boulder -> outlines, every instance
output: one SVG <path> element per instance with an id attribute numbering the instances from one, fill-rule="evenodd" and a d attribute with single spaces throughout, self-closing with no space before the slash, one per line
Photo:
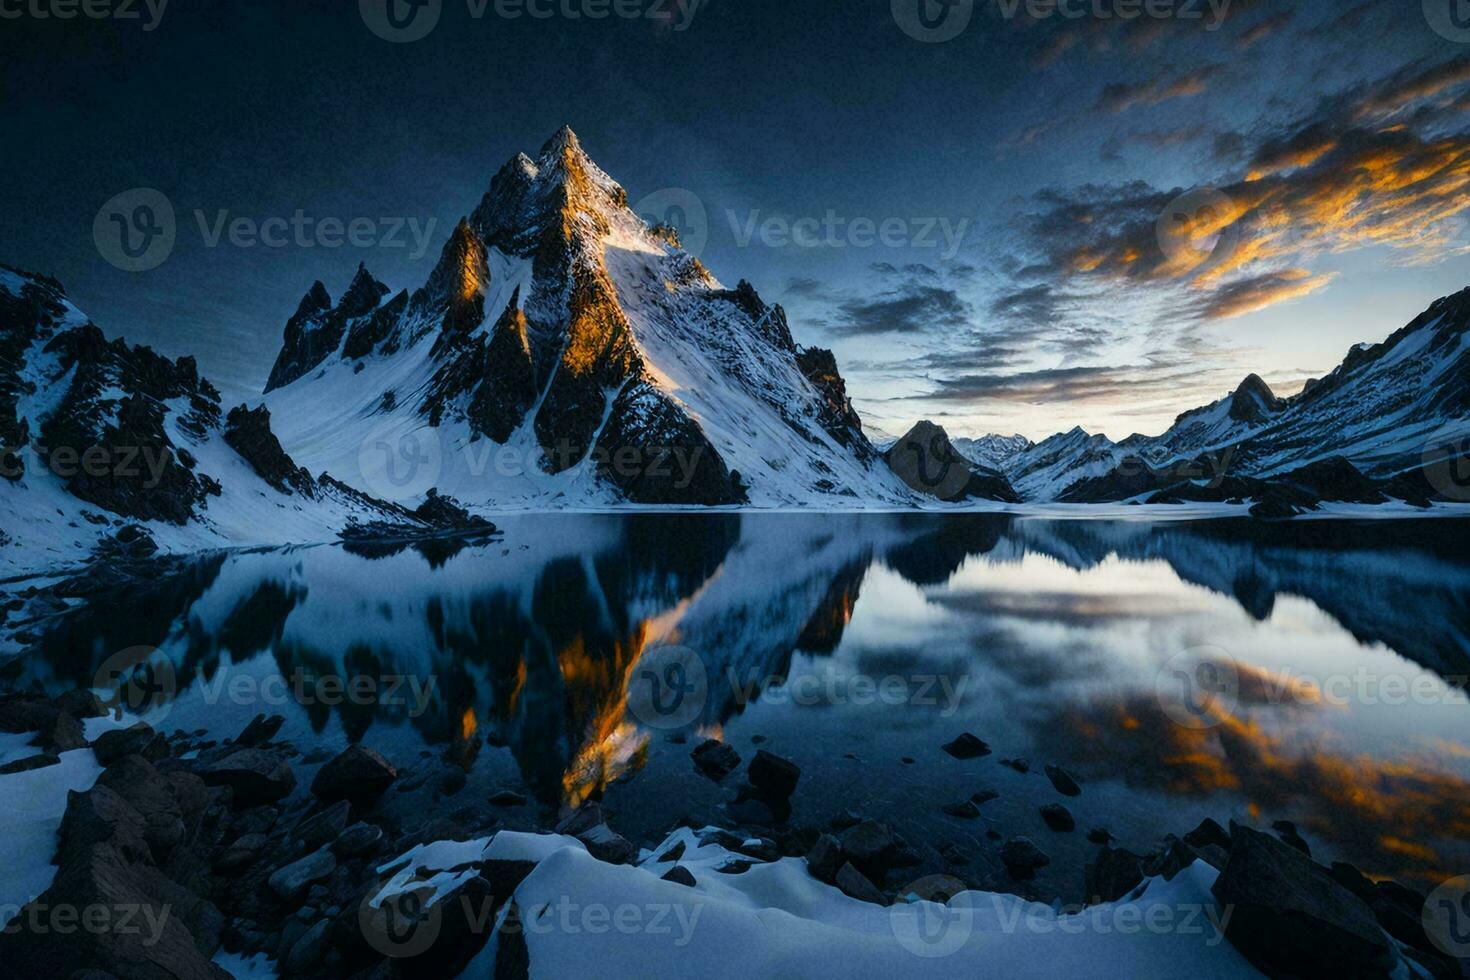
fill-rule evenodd
<path id="1" fill-rule="evenodd" d="M 716 782 L 720 781 L 736 769 L 741 764 L 741 758 L 734 748 L 718 740 L 710 739 L 702 743 L 691 752 L 691 758 L 700 772 Z"/>
<path id="2" fill-rule="evenodd" d="M 822 834 L 806 856 L 809 873 L 818 880 L 831 884 L 835 881 L 836 874 L 844 862 L 841 846 L 838 840 L 830 835 Z"/>
<path id="3" fill-rule="evenodd" d="M 302 895 L 313 884 L 330 876 L 337 869 L 337 861 L 330 849 L 322 848 L 279 869 L 270 876 L 267 883 L 271 889 L 284 902 L 291 903 Z"/>
<path id="4" fill-rule="evenodd" d="M 882 892 L 866 877 L 850 863 L 844 863 L 835 876 L 834 883 L 843 893 L 856 900 L 879 905 L 887 905 L 886 900 Z"/>
<path id="5" fill-rule="evenodd" d="M 289 795 L 296 788 L 296 778 L 289 764 L 278 756 L 259 749 L 245 748 L 231 751 L 211 761 L 202 763 L 196 768 L 197 775 L 209 786 L 226 786 L 232 790 L 235 805 L 239 807 L 252 807 L 276 802 Z"/>
<path id="6" fill-rule="evenodd" d="M 1028 838 L 1019 835 L 1007 841 L 1001 848 L 1001 859 L 1013 877 L 1026 879 L 1034 876 L 1036 870 L 1049 864 L 1051 859 Z"/>
<path id="7" fill-rule="evenodd" d="M 669 881 L 689 887 L 693 887 L 697 884 L 697 880 L 687 869 L 680 865 L 676 865 L 662 876 L 660 880 Z"/>
<path id="8" fill-rule="evenodd" d="M 346 829 L 332 844 L 332 849 L 339 857 L 346 858 L 354 857 L 369 853 L 376 848 L 385 836 L 381 828 L 371 823 L 358 823 Z"/>
<path id="9" fill-rule="evenodd" d="M 1218 901 L 1235 909 L 1225 931 L 1233 945 L 1264 972 L 1273 975 L 1323 975 L 1356 976 L 1385 975 L 1393 971 L 1398 958 L 1392 943 L 1365 902 L 1333 879 L 1329 873 L 1296 849 L 1268 835 L 1231 822 L 1230 858 L 1212 889 Z"/>
<path id="10" fill-rule="evenodd" d="M 942 811 L 948 815 L 962 819 L 977 819 L 980 815 L 980 808 L 971 798 L 962 801 L 946 804 L 941 807 Z"/>
<path id="11" fill-rule="evenodd" d="M 1072 832 L 1076 826 L 1074 817 L 1066 807 L 1059 804 L 1048 804 L 1040 807 L 1040 815 L 1050 829 L 1057 832 Z"/>
<path id="12" fill-rule="evenodd" d="M 1107 903 L 1116 901 L 1131 893 L 1145 878 L 1142 857 L 1125 849 L 1103 846 L 1094 860 L 1085 866 L 1085 898 L 1092 903 Z"/>
<path id="13" fill-rule="evenodd" d="M 942 746 L 943 750 L 956 759 L 968 760 L 985 756 L 990 754 L 991 750 L 987 743 L 971 733 L 965 732 L 952 741 Z"/>
<path id="14" fill-rule="evenodd" d="M 296 827 L 294 835 L 313 849 L 336 840 L 347 827 L 350 819 L 351 804 L 344 799 L 304 818 Z"/>
<path id="15" fill-rule="evenodd" d="M 747 775 L 751 785 L 765 795 L 778 800 L 788 800 L 796 789 L 801 773 L 800 769 L 791 761 L 763 750 L 758 750 L 749 765 Z"/>
<path id="16" fill-rule="evenodd" d="M 397 778 L 397 770 L 383 756 L 371 749 L 355 744 L 324 765 L 312 783 L 311 792 L 321 801 L 328 803 L 346 800 L 357 806 L 366 806 L 376 801 Z"/>
<path id="17" fill-rule="evenodd" d="M 257 747 L 268 742 L 278 734 L 285 722 L 285 716 L 258 714 L 234 740 L 236 745 L 242 747 Z"/>
<path id="18" fill-rule="evenodd" d="M 143 755 L 151 761 L 157 761 L 168 754 L 167 742 L 146 722 L 139 722 L 128 728 L 106 731 L 94 741 L 92 748 L 100 764 L 108 766 L 127 755 Z"/>
<path id="19" fill-rule="evenodd" d="M 864 819 L 860 823 L 844 832 L 840 838 L 843 855 L 861 871 L 874 878 L 882 878 L 894 864 L 899 854 L 899 845 L 889 827 L 871 819 Z"/>
<path id="20" fill-rule="evenodd" d="M 1047 765 L 1044 770 L 1046 775 L 1058 792 L 1067 797 L 1078 797 L 1081 793 L 1081 788 L 1074 776 L 1064 769 L 1054 765 Z"/>

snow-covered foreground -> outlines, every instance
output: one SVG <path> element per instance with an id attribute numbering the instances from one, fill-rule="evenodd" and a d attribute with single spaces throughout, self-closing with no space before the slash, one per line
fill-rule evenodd
<path id="1" fill-rule="evenodd" d="M 500 914 L 499 929 L 513 931 L 515 939 L 496 934 L 461 976 L 489 977 L 511 942 L 523 940 L 533 978 L 567 977 L 593 970 L 603 978 L 703 977 L 710 978 L 883 978 L 953 971 L 963 976 L 1048 974 L 1075 977 L 1163 976 L 1236 977 L 1260 976 L 1219 931 L 1223 916 L 1210 891 L 1218 872 L 1200 861 L 1168 881 L 1150 878 L 1133 897 L 1080 910 L 1059 910 L 1010 895 L 971 891 L 958 894 L 944 904 L 917 899 L 889 908 L 859 901 L 812 877 L 803 858 L 787 858 L 733 874 L 718 870 L 741 857 L 714 843 L 700 844 L 701 832 L 680 829 L 630 867 L 598 862 L 573 838 L 504 832 L 480 841 L 418 847 L 381 869 L 395 874 L 376 899 L 380 904 L 409 889 L 433 888 L 430 909 L 475 874 L 477 865 L 499 861 L 539 862 L 514 893 L 519 926 Z M 693 887 L 661 879 L 677 863 L 693 875 Z M 664 853 L 684 847 L 678 862 L 661 860 Z M 914 893 L 924 894 L 926 882 L 915 882 Z"/>

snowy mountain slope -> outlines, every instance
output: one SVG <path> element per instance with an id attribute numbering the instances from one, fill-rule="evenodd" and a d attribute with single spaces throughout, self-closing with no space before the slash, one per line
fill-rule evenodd
<path id="1" fill-rule="evenodd" d="M 272 436 L 267 412 L 223 411 L 218 390 L 198 374 L 193 358 L 167 359 L 146 348 L 108 339 L 67 299 L 59 282 L 0 268 L 0 414 L 6 438 L 0 497 L 8 542 L 0 539 L 0 575 L 17 574 L 52 565 L 76 563 L 122 537 L 137 555 L 152 551 L 146 539 L 167 553 L 242 545 L 301 543 L 333 540 L 351 523 L 372 521 L 415 522 L 412 516 L 327 479 L 319 480 L 297 469 Z"/>
<path id="2" fill-rule="evenodd" d="M 370 493 L 408 500 L 433 485 L 473 504 L 515 508 L 554 502 L 563 505 L 748 503 L 757 506 L 904 504 L 914 500 L 867 441 L 830 352 L 797 346 L 780 307 L 767 306 L 747 283 L 727 290 L 662 227 L 650 227 L 629 209 L 625 192 L 587 157 L 574 134 L 563 129 L 532 159 L 522 154 L 501 168 L 476 210 L 457 227 L 426 286 L 369 310 L 324 309 L 316 286 L 287 328 L 282 363 L 311 366 L 266 396 L 287 450 L 312 471 L 328 470 Z M 352 293 L 369 294 L 361 269 Z M 321 360 L 319 341 L 338 345 Z"/>
<path id="3" fill-rule="evenodd" d="M 1002 472 L 1011 459 L 1035 445 L 1031 440 L 1022 435 L 1003 436 L 996 434 L 988 434 L 977 438 L 953 438 L 952 443 L 954 448 L 973 462 L 983 467 Z"/>
<path id="4" fill-rule="evenodd" d="M 1339 461 L 1348 462 L 1391 497 L 1467 500 L 1470 488 L 1435 486 L 1425 466 L 1447 450 L 1463 461 L 1470 424 L 1470 289 L 1440 300 L 1382 343 L 1356 345 L 1339 367 L 1292 398 L 1281 399 L 1257 376 L 1251 375 L 1227 397 L 1181 415 L 1166 433 L 1156 436 L 1133 435 L 1117 444 L 1077 428 L 1011 457 L 999 467 L 1028 501 L 1126 499 L 1130 485 L 1151 493 L 1172 482 L 1214 483 L 1219 476 L 1247 481 L 1235 490 L 1258 489 L 1299 473 L 1321 473 L 1333 467 L 1351 483 L 1356 479 Z"/>

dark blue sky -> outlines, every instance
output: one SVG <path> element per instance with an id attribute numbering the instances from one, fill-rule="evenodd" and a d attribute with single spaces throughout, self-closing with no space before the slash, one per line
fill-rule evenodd
<path id="1" fill-rule="evenodd" d="M 454 221 L 472 209 L 500 164 L 570 123 L 594 158 L 638 200 L 668 187 L 692 191 L 709 217 L 704 261 L 725 282 L 749 278 L 767 298 L 787 304 L 798 341 L 835 347 L 865 419 L 893 431 L 922 416 L 943 417 L 954 432 L 1022 431 L 1035 437 L 1080 424 L 1117 436 L 1161 429 L 1180 410 L 1217 397 L 1251 370 L 1289 391 L 1360 341 L 1381 339 L 1441 294 L 1466 285 L 1464 107 L 1470 47 L 1433 28 L 1433 0 L 1382 0 L 1361 4 L 1235 0 L 1221 21 L 1206 2 L 1178 1 L 1202 19 L 1097 18 L 1092 0 L 1073 0 L 1085 16 L 1006 17 L 1008 4 L 979 0 L 971 24 L 951 40 L 925 43 L 903 30 L 903 0 L 706 0 L 691 11 L 677 0 L 641 0 L 634 6 L 683 18 L 595 19 L 472 16 L 467 0 L 446 0 L 437 27 L 420 41 L 390 44 L 370 31 L 354 0 L 172 0 L 153 29 L 141 0 L 142 20 L 36 19 L 51 0 L 0 0 L 0 52 L 0 101 L 6 152 L 0 155 L 0 261 L 56 275 L 107 333 L 189 354 L 234 398 L 259 392 L 292 309 L 315 278 L 339 294 L 360 260 L 395 289 L 421 285 Z M 177 210 L 177 243 L 162 266 L 136 274 L 112 267 L 93 245 L 93 221 L 105 201 L 138 186 L 160 190 Z M 433 230 L 422 255 L 407 224 L 394 246 L 209 245 L 195 216 L 290 220 L 300 210 L 311 220 L 367 221 L 375 240 L 402 218 Z M 1226 251 L 1178 266 L 1155 229 L 1177 194 L 1200 186 L 1237 208 Z M 891 244 L 863 247 L 859 227 L 887 223 Z M 804 219 L 819 241 L 794 245 L 779 230 Z"/>

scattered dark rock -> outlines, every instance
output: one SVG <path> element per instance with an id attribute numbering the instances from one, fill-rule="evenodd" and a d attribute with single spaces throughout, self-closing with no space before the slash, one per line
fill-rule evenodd
<path id="1" fill-rule="evenodd" d="M 676 883 L 689 887 L 696 887 L 697 881 L 688 869 L 680 865 L 676 865 L 660 877 L 662 880 Z"/>
<path id="2" fill-rule="evenodd" d="M 269 840 L 264 834 L 245 834 L 240 837 L 215 859 L 213 866 L 216 873 L 226 875 L 233 875 L 242 871 L 261 858 L 269 845 Z"/>
<path id="3" fill-rule="evenodd" d="M 1108 844 L 1114 839 L 1112 834 L 1105 828 L 1093 828 L 1088 831 L 1087 838 L 1090 843 L 1104 845 Z"/>
<path id="4" fill-rule="evenodd" d="M 40 754 L 17 760 L 0 767 L 0 775 L 8 775 L 36 770 L 49 767 L 60 763 L 59 756 L 49 753 Z"/>
<path id="5" fill-rule="evenodd" d="M 284 716 L 278 715 L 267 716 L 259 713 L 245 728 L 235 740 L 236 745 L 244 747 L 257 747 L 269 741 L 277 735 L 284 724 L 285 720 Z"/>
<path id="6" fill-rule="evenodd" d="M 141 721 L 128 728 L 106 731 L 93 742 L 93 749 L 99 763 L 105 767 L 127 755 L 137 754 L 144 755 L 154 762 L 168 754 L 168 747 L 151 726 Z M 159 745 L 153 746 L 154 740 L 159 740 Z"/>
<path id="7" fill-rule="evenodd" d="M 524 794 L 509 790 L 501 790 L 490 796 L 487 802 L 494 806 L 503 807 L 515 807 L 524 806 L 529 800 Z"/>
<path id="8" fill-rule="evenodd" d="M 684 841 L 679 841 L 658 857 L 658 862 L 666 862 L 677 861 L 682 858 L 686 851 L 686 847 Z"/>
<path id="9" fill-rule="evenodd" d="M 987 743 L 971 733 L 965 732 L 952 741 L 942 746 L 945 752 L 958 759 L 967 760 L 986 756 L 990 754 L 991 750 Z"/>
<path id="10" fill-rule="evenodd" d="M 1001 859 L 1012 876 L 1024 880 L 1034 876 L 1036 870 L 1049 864 L 1051 859 L 1028 838 L 1019 835 L 1007 841 L 1001 849 Z"/>
<path id="11" fill-rule="evenodd" d="M 315 849 L 336 840 L 348 825 L 351 814 L 351 805 L 346 800 L 342 800 L 304 818 L 296 827 L 295 836 L 305 842 L 308 847 Z"/>
<path id="12" fill-rule="evenodd" d="M 1222 904 L 1235 907 L 1226 929 L 1228 939 L 1243 954 L 1267 974 L 1304 976 L 1329 975 L 1356 976 L 1391 973 L 1397 959 L 1392 945 L 1368 905 L 1296 849 L 1265 834 L 1231 822 L 1230 858 L 1212 890 Z"/>
<path id="13" fill-rule="evenodd" d="M 606 823 L 606 814 L 600 803 L 590 801 L 584 803 L 555 827 L 555 832 L 562 835 L 578 837 L 583 833 L 595 827 Z"/>
<path id="14" fill-rule="evenodd" d="M 275 871 L 268 879 L 268 886 L 285 902 L 290 903 L 297 899 L 313 884 L 329 877 L 337 869 L 337 861 L 330 849 L 322 848 Z"/>
<path id="15" fill-rule="evenodd" d="M 860 823 L 844 832 L 840 838 L 842 850 L 847 859 L 865 874 L 876 880 L 881 880 L 898 857 L 899 847 L 897 840 L 888 826 L 871 819 L 864 819 Z"/>
<path id="16" fill-rule="evenodd" d="M 1088 863 L 1085 869 L 1085 888 L 1087 901 L 1094 903 L 1104 903 L 1117 901 L 1130 893 L 1143 882 L 1145 875 L 1142 857 L 1129 851 L 1104 845 L 1093 861 Z"/>
<path id="17" fill-rule="evenodd" d="M 1078 797 L 1081 793 L 1081 788 L 1076 779 L 1066 770 L 1054 765 L 1047 765 L 1044 770 L 1046 775 L 1058 792 L 1067 797 Z"/>
<path id="18" fill-rule="evenodd" d="M 862 821 L 861 815 L 852 810 L 846 810 L 830 818 L 828 825 L 831 830 L 840 832 L 856 825 Z"/>
<path id="19" fill-rule="evenodd" d="M 787 800 L 794 793 L 802 771 L 793 762 L 764 750 L 758 750 L 748 767 L 747 776 L 751 784 L 764 795 L 780 800 Z"/>
<path id="20" fill-rule="evenodd" d="M 866 877 L 850 863 L 844 863 L 835 875 L 834 884 L 846 895 L 857 900 L 879 905 L 886 905 L 887 902 L 882 892 Z"/>
<path id="21" fill-rule="evenodd" d="M 999 793 L 992 790 L 987 789 L 978 791 L 971 795 L 970 799 L 978 806 L 985 804 L 999 798 Z"/>
<path id="22" fill-rule="evenodd" d="M 975 819 L 980 816 L 980 808 L 973 800 L 968 799 L 962 801 L 946 804 L 941 807 L 942 811 L 947 815 L 968 820 Z"/>
<path id="23" fill-rule="evenodd" d="M 1028 774 L 1030 770 L 1029 762 L 1025 759 L 1019 758 L 1017 759 L 1002 759 L 1001 764 L 1010 768 L 1022 774 Z"/>
<path id="24" fill-rule="evenodd" d="M 227 786 L 233 791 L 235 804 L 241 808 L 276 802 L 290 794 L 296 785 L 295 775 L 288 764 L 277 756 L 258 749 L 237 749 L 213 761 L 202 763 L 196 767 L 196 772 L 207 786 Z"/>
<path id="25" fill-rule="evenodd" d="M 810 874 L 815 878 L 829 884 L 833 883 L 840 868 L 844 862 L 841 845 L 838 840 L 830 835 L 821 834 L 806 857 Z"/>
<path id="26" fill-rule="evenodd" d="M 716 782 L 720 781 L 740 766 L 741 758 L 734 748 L 718 740 L 710 739 L 702 743 L 692 751 L 691 757 L 699 771 Z"/>
<path id="27" fill-rule="evenodd" d="M 946 842 L 939 848 L 938 852 L 943 860 L 952 865 L 968 865 L 971 859 L 970 855 L 962 848 L 953 842 Z"/>
<path id="28" fill-rule="evenodd" d="M 345 830 L 331 845 L 333 852 L 342 858 L 351 858 L 371 853 L 385 837 L 383 830 L 376 825 L 368 823 L 358 823 Z"/>
<path id="29" fill-rule="evenodd" d="M 1070 832 L 1076 828 L 1075 819 L 1067 808 L 1059 804 L 1048 804 L 1040 807 L 1040 814 L 1049 828 L 1057 832 Z"/>
<path id="30" fill-rule="evenodd" d="M 397 778 L 397 770 L 380 753 L 355 743 L 321 768 L 313 782 L 310 790 L 314 796 L 326 803 L 347 800 L 355 806 L 364 806 L 375 802 Z"/>
<path id="31" fill-rule="evenodd" d="M 590 828 L 577 836 L 593 857 L 610 864 L 627 864 L 638 854 L 638 848 L 607 825 L 603 823 Z"/>

